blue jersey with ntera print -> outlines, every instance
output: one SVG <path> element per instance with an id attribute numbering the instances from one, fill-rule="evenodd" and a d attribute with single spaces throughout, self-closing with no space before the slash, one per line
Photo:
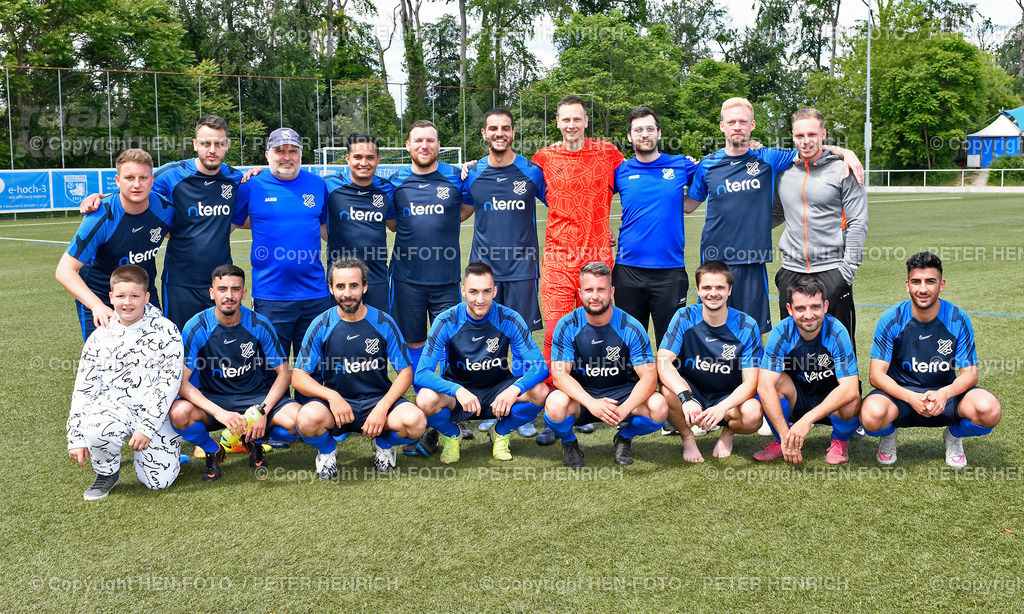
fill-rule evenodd
<path id="1" fill-rule="evenodd" d="M 776 174 L 791 166 L 795 150 L 766 148 L 759 150 L 749 150 L 740 156 L 728 156 L 723 148 L 704 157 L 698 165 L 687 195 L 697 201 L 707 200 L 706 217 L 701 239 L 700 261 L 721 260 L 728 264 L 770 263 L 773 257 L 772 230 L 772 209 L 775 190 L 774 186 Z"/>
<path id="2" fill-rule="evenodd" d="M 245 184 L 249 189 L 237 199 L 232 221 L 236 225 L 243 225 L 248 217 L 252 233 L 251 259 L 252 269 L 252 295 L 255 299 L 282 301 L 300 301 L 324 298 L 329 295 L 321 253 L 321 226 L 327 223 L 327 191 L 324 179 L 303 169 L 293 180 L 280 180 L 270 172 L 264 172 L 252 178 Z"/>
<path id="3" fill-rule="evenodd" d="M 387 282 L 387 261 L 388 257 L 386 221 L 396 218 L 393 196 L 395 190 L 392 182 L 374 175 L 369 186 L 360 186 L 352 182 L 348 171 L 325 175 L 328 193 L 327 252 L 328 263 L 340 257 L 355 257 L 365 261 L 370 271 L 369 284 L 382 284 Z"/>
<path id="4" fill-rule="evenodd" d="M 295 368 L 309 373 L 317 382 L 337 392 L 347 400 L 381 399 L 389 390 L 392 385 L 387 373 L 389 360 L 396 372 L 410 366 L 408 350 L 397 326 L 388 314 L 367 305 L 366 317 L 356 322 L 342 320 L 338 308 L 331 308 L 319 316 L 308 329 L 295 362 Z"/>
<path id="5" fill-rule="evenodd" d="M 545 361 L 522 317 L 513 310 L 494 302 L 486 315 L 481 321 L 471 318 L 464 302 L 445 310 L 434 322 L 416 370 L 416 385 L 453 396 L 460 386 L 472 390 L 482 390 L 501 383 L 512 377 L 512 367 L 521 366 L 523 375 L 514 383 L 523 393 L 548 378 L 549 371 Z M 510 349 L 512 354 L 512 364 L 508 359 Z M 434 371 L 440 365 L 440 376 Z"/>
<path id="6" fill-rule="evenodd" d="M 650 162 L 643 162 L 635 158 L 623 162 L 615 169 L 615 189 L 620 193 L 622 206 L 622 221 L 619 233 L 616 263 L 633 267 L 659 269 L 685 267 L 684 193 L 697 167 L 686 156 L 661 153 L 658 158 Z"/>
<path id="7" fill-rule="evenodd" d="M 760 363 L 760 368 L 778 373 L 787 373 L 801 393 L 817 397 L 824 397 L 837 387 L 839 379 L 858 374 L 856 357 L 848 331 L 835 317 L 825 314 L 821 328 L 812 340 L 804 339 L 793 318 L 789 316 L 774 326 L 768 337 Z"/>
<path id="8" fill-rule="evenodd" d="M 170 203 L 153 193 L 149 195 L 148 208 L 140 214 L 128 214 L 121 203 L 119 192 L 115 192 L 102 200 L 97 210 L 85 215 L 66 252 L 84 265 L 80 270 L 80 276 L 93 293 L 109 306 L 110 276 L 117 267 L 128 264 L 138 265 L 146 271 L 150 281 L 148 290 L 151 304 L 159 306 L 156 290 L 156 259 L 157 253 L 174 217 L 174 211 Z"/>
<path id="9" fill-rule="evenodd" d="M 424 175 L 414 174 L 411 167 L 401 168 L 391 179 L 395 187 L 394 202 L 396 213 L 396 235 L 390 266 L 393 277 L 402 281 L 426 285 L 445 285 L 459 282 L 461 261 L 459 237 L 461 224 L 462 182 L 459 171 L 447 163 L 439 162 L 437 170 Z"/>
<path id="10" fill-rule="evenodd" d="M 677 310 L 671 321 L 660 347 L 677 355 L 675 365 L 680 374 L 690 385 L 706 395 L 732 392 L 742 383 L 742 369 L 757 368 L 761 353 L 760 333 L 755 321 L 743 312 L 729 308 L 725 323 L 720 326 L 711 326 L 704 319 L 701 303 Z"/>
<path id="11" fill-rule="evenodd" d="M 250 189 L 240 182 L 243 173 L 223 163 L 215 175 L 207 175 L 197 170 L 195 158 L 166 164 L 156 170 L 153 191 L 172 203 L 175 212 L 163 268 L 162 279 L 167 284 L 196 288 L 209 288 L 212 270 L 220 265 L 232 263 L 229 238 L 235 202 L 240 193 L 245 193 Z"/>
<path id="12" fill-rule="evenodd" d="M 241 318 L 238 324 L 230 327 L 219 323 L 216 317 L 216 307 L 209 308 L 193 316 L 185 325 L 182 332 L 185 351 L 185 365 L 194 373 L 198 373 L 199 389 L 203 394 L 232 395 L 264 395 L 268 393 L 276 378 L 275 368 L 284 363 L 283 353 L 274 328 L 267 318 L 240 305 Z"/>
<path id="13" fill-rule="evenodd" d="M 498 167 L 489 165 L 487 156 L 472 165 L 462 189 L 464 202 L 472 202 L 474 209 L 474 232 L 470 260 L 483 262 L 492 267 L 495 281 L 532 280 L 539 276 L 539 245 L 537 229 L 536 199 L 546 203 L 546 188 L 542 169 L 526 158 L 517 154 L 510 165 Z"/>
<path id="14" fill-rule="evenodd" d="M 594 326 L 588 322 L 584 308 L 577 308 L 559 320 L 553 334 L 551 361 L 574 363 L 570 374 L 592 396 L 603 396 L 603 392 L 612 390 L 631 383 L 635 366 L 654 362 L 649 336 L 636 319 L 617 307 L 612 306 L 611 322 L 602 326 Z"/>
<path id="15" fill-rule="evenodd" d="M 930 322 L 922 322 L 914 318 L 910 301 L 905 301 L 890 308 L 883 313 L 876 326 L 872 347 L 871 358 L 889 363 L 887 373 L 900 387 L 916 387 L 926 389 L 936 389 L 950 384 L 955 380 L 957 369 L 978 365 L 973 328 L 968 314 L 950 302 L 940 299 L 938 315 Z"/>

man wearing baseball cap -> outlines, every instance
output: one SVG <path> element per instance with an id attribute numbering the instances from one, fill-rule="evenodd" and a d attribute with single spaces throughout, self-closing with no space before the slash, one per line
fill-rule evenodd
<path id="1" fill-rule="evenodd" d="M 298 350 L 306 331 L 313 319 L 333 305 L 325 280 L 325 272 L 321 257 L 321 234 L 326 232 L 327 212 L 327 191 L 325 181 L 320 177 L 301 168 L 302 139 L 293 129 L 282 127 L 273 131 L 268 138 L 266 154 L 270 172 L 258 174 L 247 182 L 250 188 L 248 201 L 238 201 L 231 223 L 252 230 L 251 254 L 253 310 L 268 318 L 276 330 L 285 358 Z"/>

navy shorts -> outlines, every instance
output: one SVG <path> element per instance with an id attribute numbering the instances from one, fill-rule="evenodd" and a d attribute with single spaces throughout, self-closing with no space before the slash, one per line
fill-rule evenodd
<path id="1" fill-rule="evenodd" d="M 596 399 L 609 398 L 616 400 L 619 405 L 623 404 L 633 392 L 634 384 L 626 384 L 615 388 L 602 390 L 587 390 L 585 391 Z M 576 420 L 576 425 L 583 425 L 603 421 L 591 413 L 586 407 L 581 407 L 580 415 Z"/>
<path id="2" fill-rule="evenodd" d="M 791 412 L 788 418 L 790 424 L 794 423 L 823 402 L 827 395 L 823 396 L 811 395 L 801 392 L 799 388 L 796 388 L 796 399 L 795 406 L 791 407 Z M 831 424 L 830 416 L 826 416 L 815 423 L 820 424 Z"/>
<path id="3" fill-rule="evenodd" d="M 387 280 L 379 283 L 369 282 L 366 290 L 363 295 L 363 303 L 385 313 L 389 313 L 389 302 L 390 292 Z"/>
<path id="4" fill-rule="evenodd" d="M 959 396 L 948 398 L 943 413 L 932 417 L 926 417 L 919 414 L 907 403 L 901 400 L 893 398 L 878 389 L 874 390 L 867 395 L 869 397 L 873 395 L 883 395 L 895 404 L 899 413 L 892 425 L 897 428 L 918 427 L 944 427 L 959 423 L 960 418 L 958 407 L 964 395 L 977 387 L 973 387 Z M 906 388 L 913 391 L 923 393 L 928 389 L 908 386 Z"/>
<path id="5" fill-rule="evenodd" d="M 280 342 L 286 359 L 290 354 L 294 345 L 296 355 L 307 330 L 313 321 L 325 311 L 337 305 L 331 296 L 306 300 L 284 301 L 253 298 L 253 310 L 267 318 L 273 326 Z"/>
<path id="6" fill-rule="evenodd" d="M 163 301 L 165 308 L 165 317 L 171 321 L 181 332 L 188 320 L 198 313 L 216 305 L 210 297 L 209 288 L 197 288 L 168 284 L 164 283 L 162 288 L 163 292 Z"/>
<path id="7" fill-rule="evenodd" d="M 497 291 L 495 298 L 496 302 L 517 312 L 525 321 L 530 332 L 543 329 L 543 320 L 539 304 L 538 279 L 531 280 L 496 281 Z"/>
<path id="8" fill-rule="evenodd" d="M 352 422 L 335 427 L 329 431 L 331 437 L 337 437 L 345 433 L 359 433 L 364 425 L 366 420 L 371 412 L 374 408 L 379 399 L 367 398 L 369 399 L 354 400 L 346 399 L 352 409 L 354 418 Z M 388 415 L 403 403 L 411 403 L 406 398 L 399 398 L 388 410 Z M 313 399 L 326 405 L 328 404 L 319 399 Z M 385 425 L 382 435 L 388 431 Z"/>
<path id="9" fill-rule="evenodd" d="M 391 288 L 390 313 L 407 343 L 424 343 L 427 338 L 427 314 L 429 313 L 431 320 L 447 309 L 460 302 L 459 284 L 426 285 L 391 279 Z"/>
<path id="10" fill-rule="evenodd" d="M 732 390 L 726 391 L 704 392 L 699 389 L 691 382 L 684 378 L 691 391 L 696 401 L 700 404 L 704 410 L 720 402 L 731 394 Z"/>
<path id="11" fill-rule="evenodd" d="M 456 399 L 456 404 L 454 410 L 452 410 L 452 422 L 460 422 L 470 420 L 475 420 L 496 419 L 491 406 L 498 395 L 514 383 L 518 379 L 514 377 L 510 377 L 503 381 L 490 387 L 482 389 L 468 389 L 479 399 L 481 406 L 481 410 L 479 415 L 473 414 L 463 409 L 460 403 Z"/>
<path id="12" fill-rule="evenodd" d="M 733 308 L 743 312 L 752 317 L 758 325 L 759 329 L 762 334 L 770 331 L 772 327 L 769 304 L 768 279 L 765 264 L 761 263 L 730 265 L 734 277 L 734 281 L 728 305 Z"/>
<path id="13" fill-rule="evenodd" d="M 243 414 L 251 406 L 263 402 L 266 396 L 265 394 L 247 395 L 232 395 L 210 394 L 203 393 L 206 398 L 227 411 Z M 290 396 L 284 395 L 273 408 L 266 412 L 268 431 L 276 413 L 291 403 L 297 403 Z M 218 430 L 226 427 L 207 413 L 210 423 L 207 427 L 207 432 Z"/>

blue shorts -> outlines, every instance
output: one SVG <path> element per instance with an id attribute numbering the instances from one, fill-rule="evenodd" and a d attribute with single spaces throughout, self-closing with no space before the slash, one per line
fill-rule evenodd
<path id="1" fill-rule="evenodd" d="M 616 400 L 619 405 L 623 404 L 633 392 L 634 384 L 625 384 L 615 388 L 602 390 L 591 390 L 585 389 L 587 393 L 597 399 L 608 398 Z M 602 421 L 591 413 L 587 408 L 581 406 L 580 414 L 575 423 L 578 425 L 583 425 Z M 629 418 L 627 417 L 624 422 Z"/>
<path id="2" fill-rule="evenodd" d="M 284 301 L 253 298 L 253 310 L 270 320 L 276 332 L 286 358 L 290 356 L 292 347 L 297 353 L 307 330 L 314 319 L 336 304 L 331 296 L 306 300 Z"/>
<path id="3" fill-rule="evenodd" d="M 874 390 L 867 395 L 869 397 L 873 395 L 883 395 L 895 404 L 899 412 L 897 418 L 891 423 L 896 428 L 919 427 L 944 427 L 959 423 L 960 417 L 958 410 L 958 406 L 964 395 L 977 387 L 973 387 L 960 395 L 947 399 L 943 412 L 937 416 L 927 417 L 920 415 L 907 403 L 901 400 L 893 398 L 880 390 Z M 913 391 L 923 393 L 929 389 L 907 386 L 906 388 Z"/>
<path id="4" fill-rule="evenodd" d="M 765 264 L 761 263 L 730 265 L 734 278 L 732 290 L 728 303 L 729 306 L 745 313 L 754 319 L 763 335 L 771 330 L 771 318 L 769 306 L 768 279 Z"/>
<path id="5" fill-rule="evenodd" d="M 460 403 L 456 399 L 456 404 L 451 413 L 453 422 L 460 422 L 470 420 L 476 420 L 495 419 L 498 417 L 494 415 L 492 405 L 497 396 L 515 382 L 518 378 L 510 377 L 499 383 L 490 387 L 482 389 L 466 388 L 471 392 L 479 399 L 481 406 L 481 410 L 479 415 L 471 413 L 463 409 Z"/>
<path id="6" fill-rule="evenodd" d="M 439 285 L 423 285 L 399 280 L 392 278 L 391 287 L 390 314 L 395 321 L 406 343 L 424 343 L 427 338 L 427 314 L 429 313 L 431 320 L 447 309 L 459 303 L 461 299 L 458 283 Z"/>
<path id="7" fill-rule="evenodd" d="M 496 302 L 517 312 L 525 321 L 530 332 L 543 329 L 543 318 L 540 310 L 537 279 L 531 280 L 496 281 L 497 291 L 495 298 Z"/>
<path id="8" fill-rule="evenodd" d="M 206 309 L 216 305 L 211 298 L 209 288 L 197 288 L 168 284 L 164 283 L 162 287 L 165 310 L 165 317 L 171 321 L 181 331 L 186 323 L 195 315 Z"/>
<path id="9" fill-rule="evenodd" d="M 252 405 L 256 405 L 264 401 L 266 394 L 246 395 L 232 395 L 210 394 L 203 393 L 206 398 L 225 410 L 242 414 Z M 268 432 L 275 414 L 290 404 L 297 403 L 289 396 L 285 394 L 271 410 L 266 412 Z M 213 431 L 225 428 L 222 424 L 207 413 L 210 423 L 207 427 L 207 432 Z"/>
<path id="10" fill-rule="evenodd" d="M 346 399 L 352 409 L 354 418 L 352 422 L 332 428 L 329 432 L 331 437 L 337 437 L 345 433 L 359 433 L 364 425 L 366 420 L 371 412 L 374 408 L 379 399 L 368 398 L 370 399 L 352 400 Z M 406 398 L 399 398 L 388 410 L 388 415 L 403 403 L 411 403 Z M 386 425 L 381 435 L 388 432 Z M 313 399 L 325 404 L 321 399 Z"/>

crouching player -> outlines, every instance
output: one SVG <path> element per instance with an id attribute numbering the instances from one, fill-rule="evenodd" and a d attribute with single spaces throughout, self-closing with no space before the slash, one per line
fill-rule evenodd
<path id="1" fill-rule="evenodd" d="M 631 443 L 633 438 L 660 430 L 668 411 L 665 399 L 656 391 L 657 375 L 648 335 L 636 320 L 617 307 L 611 305 L 614 292 L 611 282 L 611 268 L 600 262 L 592 262 L 583 266 L 579 275 L 579 296 L 583 306 L 562 317 L 558 322 L 553 335 L 551 374 L 555 390 L 548 396 L 545 406 L 545 421 L 562 441 L 563 461 L 566 467 L 583 467 L 583 456 L 573 431 L 575 425 L 602 421 L 609 425 L 622 427 L 614 437 L 614 461 L 621 465 L 632 464 Z M 633 370 L 639 381 L 630 382 Z"/>
<path id="2" fill-rule="evenodd" d="M 939 297 L 945 286 L 940 258 L 930 252 L 920 252 L 908 258 L 906 285 L 910 299 L 892 307 L 883 313 L 876 326 L 871 356 L 870 383 L 876 388 L 862 401 L 861 420 L 866 431 L 881 438 L 877 456 L 879 462 L 887 466 L 896 462 L 896 428 L 917 426 L 943 427 L 946 463 L 953 467 L 963 467 L 967 463 L 961 438 L 988 434 L 1001 418 L 1001 404 L 990 392 L 978 387 L 978 364 L 972 324 L 966 312 Z"/>
<path id="3" fill-rule="evenodd" d="M 291 379 L 291 371 L 272 325 L 266 317 L 241 306 L 245 295 L 245 272 L 235 265 L 225 264 L 213 269 L 210 296 L 215 306 L 202 311 L 188 320 L 183 331 L 186 358 L 179 399 L 171 406 L 170 419 L 176 431 L 204 452 L 207 463 L 202 479 L 211 483 L 219 478 L 226 450 L 223 445 L 210 437 L 209 432 L 224 428 L 243 439 L 251 467 L 266 467 L 262 442 L 270 429 L 277 439 L 297 440 L 295 420 L 299 405 L 287 395 Z M 249 406 L 264 405 L 266 413 L 250 426 L 243 415 Z M 193 372 L 198 372 L 198 388 L 189 381 Z"/>
<path id="4" fill-rule="evenodd" d="M 512 460 L 509 444 L 512 430 L 535 419 L 542 407 L 549 390 L 543 382 L 550 372 L 524 320 L 516 311 L 493 302 L 497 289 L 491 266 L 475 261 L 466 267 L 461 291 L 465 301 L 448 309 L 434 321 L 415 375 L 415 383 L 422 388 L 417 395 L 417 404 L 426 416 L 427 424 L 442 434 L 441 462 L 447 464 L 459 461 L 461 432 L 456 423 L 468 420 L 498 419 L 491 430 L 492 456 L 499 461 Z M 512 373 L 511 366 L 522 365 L 523 375 L 517 379 Z M 510 348 L 513 360 L 512 364 L 508 360 Z M 440 375 L 434 372 L 440 364 Z"/>
<path id="5" fill-rule="evenodd" d="M 682 435 L 684 460 L 691 462 L 704 462 L 703 457 L 697 445 L 692 425 L 709 432 L 719 423 L 723 428 L 713 450 L 713 457 L 720 458 L 732 455 L 734 434 L 754 433 L 762 423 L 761 407 L 756 398 L 758 366 L 761 349 L 759 329 L 752 317 L 727 305 L 734 284 L 731 268 L 721 261 L 713 260 L 704 263 L 694 272 L 700 303 L 677 310 L 658 351 L 658 371 L 669 409 L 668 420 Z"/>
<path id="6" fill-rule="evenodd" d="M 181 380 L 183 353 L 181 338 L 174 324 L 162 317 L 156 306 L 148 305 L 150 278 L 140 266 L 124 264 L 111 273 L 109 297 L 116 316 L 106 328 L 100 328 L 86 340 L 78 369 L 67 426 L 68 449 L 69 457 L 84 467 L 84 461 L 90 459 L 96 475 L 94 482 L 84 493 L 84 500 L 104 499 L 118 483 L 122 449 L 125 439 L 134 451 L 134 463 L 139 481 L 151 490 L 167 488 L 179 474 L 180 439 L 167 420 L 168 412 Z"/>
<path id="7" fill-rule="evenodd" d="M 795 277 L 788 288 L 787 312 L 791 315 L 776 325 L 769 335 L 761 361 L 758 378 L 758 396 L 776 439 L 752 456 L 759 461 L 769 461 L 784 457 L 787 462 L 798 464 L 802 462 L 802 446 L 812 425 L 828 417 L 833 427 L 832 439 L 825 458 L 827 464 L 839 464 L 849 460 L 848 445 L 851 434 L 860 426 L 857 417 L 860 401 L 857 365 L 852 343 L 847 330 L 837 319 L 826 313 L 830 303 L 824 299 L 825 286 L 812 275 L 801 274 Z"/>
<path id="8" fill-rule="evenodd" d="M 361 432 L 370 439 L 375 454 L 374 467 L 379 472 L 391 472 L 397 464 L 394 446 L 410 443 L 423 434 L 427 422 L 416 406 L 402 397 L 413 382 L 413 371 L 406 346 L 396 324 L 389 315 L 363 303 L 369 280 L 369 270 L 364 261 L 351 257 L 341 257 L 332 262 L 327 273 L 331 292 L 338 306 L 326 311 L 316 319 L 307 331 L 297 358 L 292 383 L 297 391 L 313 399 L 301 407 L 297 421 L 301 438 L 319 451 L 315 461 L 317 475 L 323 479 L 333 479 L 338 475 L 336 438 L 344 433 Z M 397 374 L 393 383 L 388 378 L 389 360 Z"/>

